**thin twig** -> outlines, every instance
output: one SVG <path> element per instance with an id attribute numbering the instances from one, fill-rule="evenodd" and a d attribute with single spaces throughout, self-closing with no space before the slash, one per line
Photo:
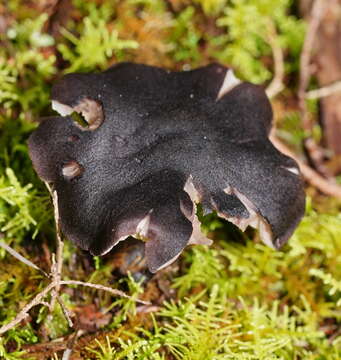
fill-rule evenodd
<path id="1" fill-rule="evenodd" d="M 42 291 L 34 297 L 34 299 L 24 306 L 24 307 L 12 321 L 0 328 L 0 335 L 14 327 L 28 316 L 30 309 L 39 304 L 47 305 L 44 299 L 51 291 L 51 300 L 48 306 L 52 313 L 56 301 L 58 301 L 67 320 L 71 328 L 73 324 L 69 313 L 65 305 L 59 295 L 61 285 L 79 285 L 93 288 L 111 293 L 113 295 L 124 297 L 134 301 L 134 299 L 127 295 L 122 291 L 101 285 L 73 280 L 69 280 L 61 281 L 61 273 L 63 260 L 62 256 L 63 250 L 63 243 L 61 237 L 59 222 L 58 202 L 57 193 L 51 189 L 48 183 L 45 183 L 52 197 L 54 206 L 57 244 L 57 260 L 53 253 L 52 260 L 51 273 L 52 279 L 51 283 Z M 30 266 L 40 269 L 5 244 L 0 242 L 0 245 L 21 261 Z M 135 300 L 135 301 L 144 305 L 149 305 L 151 303 L 140 300 Z"/>
<path id="2" fill-rule="evenodd" d="M 79 330 L 75 332 L 75 333 L 72 337 L 68 342 L 67 347 L 64 352 L 62 358 L 62 360 L 69 360 L 71 356 L 73 350 L 76 342 L 79 337 L 83 334 L 83 330 Z"/>
<path id="3" fill-rule="evenodd" d="M 53 311 L 55 304 L 57 296 L 60 290 L 60 284 L 59 286 L 60 281 L 60 277 L 58 275 L 57 268 L 57 264 L 55 259 L 55 255 L 53 252 L 52 257 L 51 276 L 56 285 L 56 286 L 52 291 L 51 295 L 50 306 L 49 307 L 51 312 Z"/>
<path id="4" fill-rule="evenodd" d="M 72 349 L 70 348 L 66 348 L 64 352 L 63 351 L 62 360 L 69 360 L 72 353 Z"/>
<path id="5" fill-rule="evenodd" d="M 41 301 L 40 304 L 46 306 L 48 308 L 50 308 L 50 303 L 49 303 L 45 301 Z"/>
<path id="6" fill-rule="evenodd" d="M 70 327 L 73 326 L 70 313 L 59 295 L 61 285 L 68 285 L 83 286 L 105 291 L 111 293 L 112 295 L 119 296 L 132 300 L 144 305 L 150 305 L 150 302 L 134 299 L 130 296 L 119 290 L 97 284 L 73 280 L 61 280 L 61 273 L 63 261 L 63 243 L 60 230 L 59 222 L 58 201 L 57 192 L 51 189 L 48 183 L 44 183 L 52 196 L 54 209 L 56 231 L 57 243 L 57 259 L 53 253 L 52 260 L 51 273 L 52 281 L 46 288 L 39 293 L 27 304 L 23 308 L 14 319 L 0 328 L 0 335 L 16 326 L 18 324 L 28 316 L 28 312 L 36 305 L 41 305 L 48 306 L 52 313 L 56 301 L 58 301 L 67 320 Z M 26 259 L 9 247 L 4 243 L 0 241 L 0 245 L 14 256 L 29 266 L 31 266 L 41 271 L 37 266 Z M 51 291 L 51 300 L 48 305 L 44 299 Z M 69 356 L 69 352 L 67 352 L 65 356 Z"/>
<path id="7" fill-rule="evenodd" d="M 57 273 L 56 275 L 59 281 L 61 277 L 62 268 L 63 262 L 63 252 L 64 244 L 62 240 L 61 232 L 60 227 L 60 219 L 59 215 L 58 198 L 57 193 L 54 189 L 53 194 L 53 201 L 55 216 L 56 231 L 57 241 L 57 259 L 56 263 L 57 267 Z M 58 291 L 58 287 L 57 285 L 57 289 Z"/>
<path id="8" fill-rule="evenodd" d="M 338 185 L 327 180 L 297 157 L 290 149 L 277 138 L 273 134 L 270 138 L 275 147 L 280 151 L 290 157 L 294 159 L 298 164 L 300 168 L 301 172 L 303 176 L 306 180 L 308 182 L 326 195 L 333 196 L 337 198 L 341 199 L 341 186 Z"/>
<path id="9" fill-rule="evenodd" d="M 56 300 L 57 295 L 59 294 L 60 288 L 59 284 L 61 279 L 62 268 L 63 262 L 63 250 L 64 244 L 62 240 L 62 237 L 60 229 L 60 222 L 58 202 L 58 196 L 56 190 L 52 190 L 49 184 L 45 182 L 46 187 L 50 193 L 52 199 L 54 210 L 55 227 L 57 243 L 57 252 L 56 250 L 57 255 L 52 257 L 52 263 L 51 272 L 54 283 L 55 282 L 56 286 L 53 290 L 51 298 L 50 307 L 51 311 L 53 310 Z"/>
<path id="10" fill-rule="evenodd" d="M 34 297 L 34 299 L 24 306 L 24 307 L 12 321 L 7 324 L 3 325 L 0 329 L 0 335 L 13 328 L 28 316 L 28 313 L 34 306 L 42 304 L 44 297 L 47 296 L 50 291 L 54 289 L 57 285 L 53 280 L 47 287 Z M 134 299 L 130 296 L 119 290 L 108 287 L 102 285 L 85 282 L 73 280 L 63 280 L 58 283 L 59 286 L 63 285 L 72 286 L 72 285 L 79 286 L 83 286 L 105 291 L 111 293 L 112 295 L 119 296 L 132 300 L 144 305 L 150 305 L 150 302 L 145 301 L 137 299 Z"/>
<path id="11" fill-rule="evenodd" d="M 311 12 L 311 19 L 310 19 L 300 58 L 300 76 L 298 94 L 300 105 L 302 112 L 306 113 L 305 93 L 310 81 L 311 73 L 311 68 L 310 64 L 314 41 L 316 36 L 317 31 L 323 16 L 326 9 L 327 0 L 315 0 Z M 307 119 L 304 119 L 305 121 L 304 125 L 306 129 L 311 129 Z"/>
<path id="12" fill-rule="evenodd" d="M 98 290 L 102 290 L 111 293 L 111 294 L 126 298 L 131 300 L 134 299 L 130 296 L 119 290 L 104 286 L 104 285 L 97 284 L 73 280 L 62 280 L 61 282 L 60 280 L 60 285 L 76 285 L 88 287 L 97 289 Z M 136 302 L 146 305 L 150 305 L 151 303 L 147 301 L 139 300 L 137 298 Z"/>
<path id="13" fill-rule="evenodd" d="M 4 241 L 0 240 L 0 247 L 7 251 L 7 252 L 20 261 L 28 266 L 37 270 L 44 274 L 47 278 L 48 276 L 48 274 L 32 262 L 24 257 L 12 248 L 7 244 Z"/>
<path id="14" fill-rule="evenodd" d="M 283 90 L 284 86 L 283 80 L 285 73 L 283 52 L 279 43 L 278 35 L 276 31 L 275 25 L 270 21 L 267 37 L 268 42 L 271 48 L 273 57 L 274 65 L 274 76 L 271 82 L 267 87 L 266 92 L 269 98 L 272 98 L 279 94 Z"/>
<path id="15" fill-rule="evenodd" d="M 41 304 L 42 301 L 47 294 L 52 290 L 56 283 L 52 282 L 46 287 L 46 288 L 39 293 L 27 304 L 23 307 L 23 308 L 13 320 L 7 324 L 3 325 L 0 329 L 0 335 L 13 328 L 14 327 L 27 317 L 30 310 L 32 308 L 37 305 Z"/>
<path id="16" fill-rule="evenodd" d="M 317 89 L 306 92 L 305 97 L 307 99 L 317 99 L 329 96 L 341 91 L 341 81 L 337 81 L 327 86 Z"/>
<path id="17" fill-rule="evenodd" d="M 327 9 L 327 0 L 315 0 L 312 7 L 310 20 L 308 26 L 300 58 L 300 76 L 298 92 L 298 96 L 300 112 L 301 113 L 302 125 L 307 137 L 304 143 L 305 148 L 312 162 L 319 172 L 326 176 L 330 176 L 330 173 L 323 163 L 323 152 L 312 137 L 313 125 L 307 106 L 306 99 L 306 91 L 310 81 L 311 73 L 311 57 L 316 34 L 324 14 Z"/>
<path id="18" fill-rule="evenodd" d="M 72 316 L 71 312 L 68 310 L 64 302 L 61 297 L 60 297 L 58 293 L 56 293 L 56 297 L 57 301 L 59 304 L 65 317 L 67 320 L 69 327 L 72 328 L 73 326 L 73 322 L 71 318 Z"/>

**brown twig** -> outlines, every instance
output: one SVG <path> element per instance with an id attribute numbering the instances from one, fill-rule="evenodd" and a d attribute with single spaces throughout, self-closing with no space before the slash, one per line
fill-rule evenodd
<path id="1" fill-rule="evenodd" d="M 271 82 L 267 87 L 266 92 L 269 98 L 272 98 L 279 94 L 283 90 L 284 86 L 283 81 L 285 73 L 283 52 L 279 43 L 278 35 L 276 31 L 275 25 L 271 21 L 268 28 L 267 39 L 272 51 L 273 58 L 274 64 L 274 74 L 273 78 Z"/>
<path id="2" fill-rule="evenodd" d="M 57 243 L 56 257 L 53 253 L 52 258 L 51 275 L 56 285 L 52 292 L 51 300 L 50 305 L 50 311 L 53 311 L 54 306 L 58 295 L 60 290 L 60 283 L 62 270 L 63 260 L 63 249 L 64 245 L 61 234 L 59 220 L 60 222 L 59 213 L 58 200 L 58 196 L 56 191 L 51 189 L 50 185 L 46 181 L 45 184 L 51 196 L 53 204 L 54 210 L 55 227 Z"/>
<path id="3" fill-rule="evenodd" d="M 0 335 L 13 328 L 28 316 L 28 312 L 35 306 L 40 305 L 48 306 L 52 313 L 56 300 L 59 303 L 70 327 L 73 326 L 70 313 L 59 295 L 61 285 L 73 286 L 83 286 L 105 291 L 111 293 L 112 295 L 119 296 L 132 300 L 134 299 L 120 290 L 110 288 L 102 285 L 74 280 L 61 280 L 61 273 L 63 261 L 63 243 L 60 230 L 59 222 L 58 201 L 57 192 L 51 189 L 48 183 L 45 183 L 47 188 L 52 196 L 54 209 L 57 244 L 57 257 L 53 253 L 52 260 L 51 273 L 52 281 L 46 288 L 39 293 L 27 304 L 23 308 L 14 319 L 0 328 Z M 41 269 L 20 255 L 3 243 L 0 245 L 25 264 L 41 271 Z M 48 305 L 44 299 L 51 291 L 51 300 Z M 134 300 L 137 302 L 144 305 L 150 305 L 150 303 L 142 300 Z"/>
<path id="4" fill-rule="evenodd" d="M 323 161 L 324 153 L 312 138 L 313 124 L 307 107 L 306 98 L 306 91 L 310 81 L 311 73 L 311 57 L 316 34 L 324 14 L 327 8 L 327 0 L 315 0 L 312 7 L 310 22 L 309 20 L 307 31 L 300 58 L 300 76 L 298 94 L 299 105 L 302 121 L 302 125 L 307 137 L 304 144 L 306 151 L 315 167 L 319 170 L 319 172 L 326 176 L 330 176 L 328 169 L 324 166 Z"/>
<path id="5" fill-rule="evenodd" d="M 70 358 L 77 340 L 83 333 L 83 330 L 79 330 L 75 332 L 75 333 L 68 342 L 67 346 L 62 356 L 62 360 L 69 360 Z"/>
<path id="6" fill-rule="evenodd" d="M 104 285 L 89 283 L 90 282 L 85 282 L 73 280 L 62 280 L 61 282 L 60 280 L 60 285 L 73 285 L 77 286 L 79 285 L 81 286 L 93 288 L 98 290 L 102 290 L 110 293 L 114 295 L 126 298 L 132 300 L 132 297 L 119 290 L 104 286 Z M 146 305 L 151 305 L 151 303 L 147 301 L 140 300 L 136 300 L 138 303 Z"/>
<path id="7" fill-rule="evenodd" d="M 28 313 L 33 307 L 44 303 L 43 299 L 57 286 L 65 285 L 70 286 L 74 285 L 77 286 L 83 286 L 105 291 L 111 293 L 112 295 L 119 296 L 132 300 L 144 305 L 150 305 L 150 303 L 142 300 L 134 299 L 130 296 L 119 290 L 108 287 L 102 285 L 85 282 L 73 280 L 62 280 L 57 283 L 53 281 L 43 290 L 39 293 L 27 304 L 23 308 L 13 320 L 7 324 L 3 325 L 0 329 L 0 335 L 13 328 L 28 316 Z"/>
<path id="8" fill-rule="evenodd" d="M 311 131 L 311 125 L 309 120 L 307 117 L 307 111 L 305 99 L 306 90 L 309 84 L 310 79 L 311 75 L 311 64 L 310 64 L 314 41 L 316 36 L 316 34 L 323 16 L 326 9 L 327 0 L 315 0 L 311 12 L 311 19 L 310 19 L 300 58 L 300 76 L 298 93 L 299 103 L 301 110 L 304 115 L 303 124 L 304 128 Z"/>
<path id="9" fill-rule="evenodd" d="M 306 92 L 305 97 L 307 99 L 317 99 L 329 96 L 341 91 L 341 81 L 337 81 L 327 86 L 317 89 Z"/>
<path id="10" fill-rule="evenodd" d="M 6 332 L 14 327 L 27 317 L 30 310 L 32 308 L 37 305 L 41 304 L 43 300 L 53 288 L 56 284 L 52 281 L 46 288 L 39 293 L 27 304 L 23 307 L 23 308 L 14 319 L 0 328 L 0 335 Z"/>
<path id="11" fill-rule="evenodd" d="M 337 185 L 337 184 L 327 180 L 297 157 L 291 150 L 276 137 L 272 134 L 270 138 L 274 145 L 278 150 L 294 159 L 298 164 L 300 168 L 301 172 L 303 176 L 306 180 L 308 182 L 326 195 L 333 196 L 337 198 L 341 199 L 341 186 Z"/>
<path id="12" fill-rule="evenodd" d="M 2 248 L 18 260 L 22 262 L 28 266 L 37 270 L 44 274 L 47 278 L 48 276 L 48 274 L 32 262 L 31 261 L 27 259 L 12 248 L 7 244 L 1 240 L 0 241 L 0 247 Z"/>
<path id="13" fill-rule="evenodd" d="M 73 315 L 67 308 L 64 302 L 61 297 L 60 297 L 58 293 L 56 293 L 56 297 L 57 301 L 58 302 L 67 321 L 70 328 L 74 327 L 73 326 L 73 322 L 72 319 L 71 319 Z"/>

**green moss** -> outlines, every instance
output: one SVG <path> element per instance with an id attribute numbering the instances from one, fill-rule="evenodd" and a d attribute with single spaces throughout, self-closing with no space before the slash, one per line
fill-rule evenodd
<path id="1" fill-rule="evenodd" d="M 268 26 L 276 26 L 277 40 L 284 50 L 286 71 L 296 78 L 305 25 L 291 13 L 292 1 L 248 0 L 181 0 L 172 2 L 144 0 L 113 1 L 105 0 L 87 1 L 73 0 L 61 19 L 50 17 L 39 5 L 17 0 L 8 0 L 8 9 L 2 13 L 7 25 L 0 37 L 0 230 L 5 241 L 31 260 L 48 270 L 47 255 L 42 255 L 43 242 L 53 252 L 54 230 L 51 205 L 48 193 L 32 168 L 27 149 L 27 138 L 36 125 L 39 116 L 50 115 L 49 94 L 52 82 L 68 71 L 99 71 L 123 59 L 151 63 L 176 69 L 190 68 L 216 60 L 234 67 L 245 80 L 262 83 L 272 77 L 272 57 L 268 39 Z M 109 294 L 91 289 L 74 290 L 62 297 L 70 309 L 93 304 L 113 317 L 105 327 L 105 336 L 97 335 L 82 353 L 84 359 L 294 359 L 335 360 L 341 357 L 341 338 L 338 331 L 340 327 L 341 231 L 340 204 L 332 199 L 322 201 L 317 198 L 308 201 L 306 216 L 283 251 L 276 252 L 263 245 L 253 231 L 243 234 L 213 214 L 203 217 L 199 214 L 204 230 L 216 239 L 212 247 L 200 246 L 188 248 L 180 259 L 179 268 L 164 275 L 169 292 L 168 299 L 150 314 L 132 300 L 112 298 Z M 47 284 L 43 277 L 1 250 L 0 255 L 0 325 L 9 322 L 25 304 Z M 0 357 L 11 360 L 24 358 L 23 346 L 43 341 L 42 329 L 50 328 L 47 340 L 71 333 L 58 305 L 50 317 L 45 305 L 30 311 L 30 319 L 5 334 L 0 341 Z M 135 300 L 151 284 L 157 287 L 162 278 L 145 285 L 135 282 L 131 275 L 118 280 L 115 265 L 108 260 L 96 258 L 94 263 L 84 257 L 67 241 L 64 250 L 64 277 L 118 287 L 128 292 Z M 285 104 L 292 101 L 293 86 L 284 92 L 283 110 L 280 115 L 281 135 L 299 149 L 304 137 L 296 107 L 286 109 Z M 312 116 L 316 116 L 318 105 L 316 101 L 308 104 Z M 321 128 L 315 127 L 314 136 L 318 141 Z M 150 296 L 155 303 L 160 299 L 156 294 Z"/>
<path id="2" fill-rule="evenodd" d="M 218 25 L 227 28 L 228 32 L 218 37 L 214 40 L 218 47 L 219 51 L 216 55 L 221 61 L 230 63 L 237 69 L 242 77 L 256 83 L 261 83 L 271 78 L 271 70 L 262 62 L 262 58 L 271 56 L 271 51 L 269 43 L 269 35 L 272 28 L 277 28 L 278 35 L 276 39 L 280 44 L 283 49 L 287 49 L 293 57 L 292 61 L 288 62 L 286 68 L 289 70 L 297 69 L 297 63 L 298 55 L 302 45 L 304 37 L 304 23 L 298 20 L 293 16 L 288 15 L 292 1 L 288 0 L 273 1 L 269 0 L 260 0 L 256 1 L 248 0 L 232 0 L 230 6 L 226 6 L 224 13 L 217 21 Z"/>
<path id="3" fill-rule="evenodd" d="M 126 40 L 120 39 L 117 30 L 109 30 L 104 20 L 97 18 L 93 21 L 91 17 L 86 17 L 83 22 L 83 26 L 80 30 L 81 34 L 79 38 L 66 29 L 62 29 L 62 35 L 70 42 L 72 46 L 63 43 L 58 45 L 58 49 L 62 55 L 64 59 L 68 61 L 71 65 L 67 68 L 67 72 L 84 71 L 89 71 L 93 70 L 97 67 L 105 68 L 109 59 L 114 55 L 120 60 L 124 59 L 124 50 L 129 49 L 135 49 L 138 47 L 138 43 L 133 40 Z"/>

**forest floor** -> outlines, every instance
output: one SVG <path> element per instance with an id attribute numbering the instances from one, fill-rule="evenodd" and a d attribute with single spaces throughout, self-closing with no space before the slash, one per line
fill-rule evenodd
<path id="1" fill-rule="evenodd" d="M 56 297 L 53 289 L 45 290 L 58 277 L 54 253 L 58 252 L 52 203 L 49 192 L 33 170 L 27 148 L 28 135 L 37 127 L 39 118 L 53 114 L 49 100 L 51 85 L 65 73 L 103 70 L 120 61 L 135 61 L 182 71 L 215 61 L 234 68 L 241 79 L 261 84 L 271 92 L 277 136 L 292 151 L 301 163 L 314 167 L 302 146 L 307 136 L 322 146 L 324 130 L 319 121 L 319 99 L 309 100 L 302 107 L 298 93 L 302 50 L 309 25 L 298 17 L 296 1 L 248 0 L 135 0 L 119 1 L 45 0 L 35 1 L 9 0 L 0 4 L 0 252 L 0 358 L 11 360 L 20 359 L 156 359 L 247 359 L 266 360 L 273 359 L 336 360 L 341 358 L 341 200 L 332 194 L 341 182 L 337 158 L 330 154 L 322 159 L 322 164 L 335 178 L 321 187 L 310 177 L 306 178 L 306 215 L 286 246 L 278 252 L 262 244 L 256 231 L 249 229 L 244 233 L 212 214 L 202 218 L 202 229 L 215 241 L 213 246 L 189 246 L 176 262 L 152 276 L 145 270 L 139 241 L 129 240 L 104 257 L 93 257 L 75 247 L 65 238 L 57 262 L 61 266 L 61 280 L 65 282 Z M 16 325 L 13 321 L 23 308 L 44 290 L 47 296 L 37 300 Z M 314 76 L 303 91 L 317 88 Z M 117 296 L 107 288 L 121 290 L 130 297 Z M 27 260 L 21 261 L 10 253 L 8 246 Z M 303 117 L 309 117 L 311 125 L 302 124 Z M 312 170 L 314 176 L 321 168 L 321 162 Z M 52 270 L 53 278 L 45 276 L 41 270 L 49 274 Z M 83 283 L 100 285 L 100 289 Z"/>

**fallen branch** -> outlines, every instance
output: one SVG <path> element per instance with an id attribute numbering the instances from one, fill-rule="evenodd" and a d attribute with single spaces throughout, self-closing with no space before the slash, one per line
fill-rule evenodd
<path id="1" fill-rule="evenodd" d="M 322 192 L 327 195 L 337 197 L 335 198 L 341 199 L 341 186 L 328 180 L 321 176 L 321 175 L 306 164 L 300 159 L 284 144 L 276 137 L 271 134 L 270 139 L 274 145 L 278 150 L 294 159 L 298 164 L 300 168 L 301 172 L 303 176 L 306 180 L 308 182 Z"/>

